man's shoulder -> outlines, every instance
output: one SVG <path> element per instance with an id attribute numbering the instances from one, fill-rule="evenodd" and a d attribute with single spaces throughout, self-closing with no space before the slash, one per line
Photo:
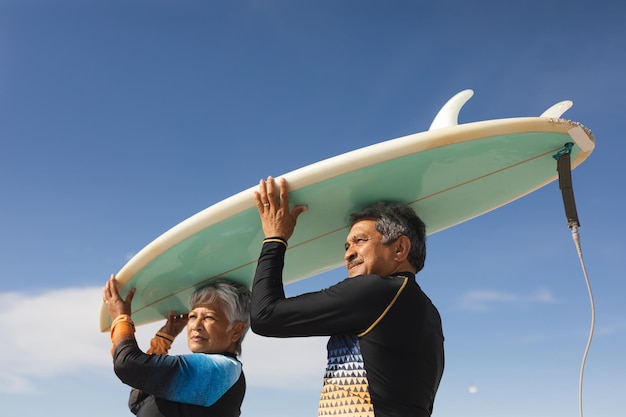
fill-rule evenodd
<path id="1" fill-rule="evenodd" d="M 344 281 L 354 280 L 356 282 L 366 283 L 387 285 L 396 284 L 400 285 L 405 282 L 408 281 L 408 282 L 415 281 L 415 275 L 409 272 L 406 273 L 394 274 L 395 275 L 385 276 L 370 274 L 359 275 L 351 278 L 346 278 Z"/>
<path id="2" fill-rule="evenodd" d="M 370 292 L 383 292 L 388 291 L 395 292 L 402 287 L 405 282 L 416 281 L 410 277 L 412 276 L 385 276 L 369 274 L 346 278 L 334 286 L 346 291 L 358 291 L 360 290 Z"/>

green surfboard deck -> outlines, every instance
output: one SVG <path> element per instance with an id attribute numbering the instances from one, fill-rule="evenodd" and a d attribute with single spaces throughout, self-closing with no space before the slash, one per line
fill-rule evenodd
<path id="1" fill-rule="evenodd" d="M 577 123 L 559 119 L 535 118 L 517 118 L 472 123 L 420 133 L 381 143 L 317 163 L 284 175 L 290 185 L 290 201 L 293 205 L 306 204 L 310 209 L 300 216 L 295 232 L 290 241 L 285 263 L 284 283 L 294 282 L 342 266 L 348 214 L 381 200 L 409 203 L 426 223 L 429 235 L 473 218 L 519 198 L 556 179 L 556 160 L 552 157 L 569 142 L 574 142 L 569 132 L 574 128 L 593 140 L 590 132 Z M 130 288 L 138 288 L 133 301 L 132 317 L 137 325 L 163 319 L 170 310 L 186 312 L 188 296 L 197 288 L 219 277 L 228 278 L 251 285 L 263 237 L 260 221 L 253 197 L 254 186 L 247 190 L 206 209 L 165 233 L 136 255 L 117 275 L 123 294 Z M 572 168 L 578 165 L 591 153 L 575 145 L 571 151 Z M 110 321 L 104 304 L 101 308 L 100 325 L 102 331 L 109 329 Z"/>

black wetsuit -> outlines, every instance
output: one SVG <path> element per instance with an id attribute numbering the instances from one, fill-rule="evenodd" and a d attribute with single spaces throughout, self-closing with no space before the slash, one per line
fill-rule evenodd
<path id="1" fill-rule="evenodd" d="M 408 272 L 388 277 L 364 275 L 346 279 L 327 289 L 290 298 L 285 298 L 282 281 L 282 272 L 286 247 L 282 242 L 268 240 L 263 245 L 252 289 L 251 322 L 253 331 L 261 335 L 279 337 L 316 336 L 329 335 L 328 360 L 318 412 L 319 416 L 327 416 L 426 417 L 431 415 L 435 396 L 444 368 L 443 336 L 440 315 L 430 300 L 416 283 L 414 274 Z"/>
<path id="2" fill-rule="evenodd" d="M 195 353 L 183 355 L 152 355 L 144 353 L 139 349 L 134 338 L 119 343 L 114 352 L 114 369 L 121 381 L 135 388 L 131 393 L 129 404 L 131 411 L 139 417 L 236 417 L 240 415 L 240 409 L 246 389 L 245 379 L 241 364 L 233 354 L 211 354 Z"/>

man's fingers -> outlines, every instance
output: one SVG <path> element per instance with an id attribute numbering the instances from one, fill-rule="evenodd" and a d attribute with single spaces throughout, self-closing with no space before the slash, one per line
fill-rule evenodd
<path id="1" fill-rule="evenodd" d="M 309 209 L 307 208 L 309 207 L 302 205 L 298 206 L 296 206 L 291 212 L 294 222 L 297 221 L 298 216 Z"/>
<path id="2" fill-rule="evenodd" d="M 261 179 L 259 183 L 259 188 L 257 192 L 255 192 L 255 201 L 258 209 L 261 213 L 267 208 L 275 204 L 276 200 L 275 198 L 274 181 L 271 176 L 266 179 L 268 180 Z"/>
<path id="3" fill-rule="evenodd" d="M 254 193 L 255 203 L 260 213 L 262 213 L 262 212 L 264 208 L 264 204 L 262 200 L 261 194 L 257 191 Z"/>
<path id="4" fill-rule="evenodd" d="M 269 176 L 266 182 L 266 200 L 263 201 L 264 205 L 269 204 L 270 207 L 276 204 L 276 199 L 275 186 L 273 177 Z"/>
<path id="5" fill-rule="evenodd" d="M 288 210 L 289 208 L 288 186 L 285 178 L 281 178 L 280 181 L 280 191 L 279 189 L 280 197 L 280 205 L 284 208 Z"/>

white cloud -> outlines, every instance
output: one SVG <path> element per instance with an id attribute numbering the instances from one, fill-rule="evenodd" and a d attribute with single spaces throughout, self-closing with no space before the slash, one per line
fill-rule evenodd
<path id="1" fill-rule="evenodd" d="M 485 312 L 491 310 L 495 305 L 508 304 L 524 305 L 537 303 L 542 304 L 552 303 L 556 301 L 551 292 L 545 288 L 540 288 L 530 295 L 522 295 L 509 292 L 492 290 L 476 290 L 470 291 L 462 295 L 458 307 L 463 310 L 479 312 Z"/>
<path id="2" fill-rule="evenodd" d="M 31 295 L 19 293 L 0 293 L 0 331 L 6 338 L 0 346 L 0 392 L 14 392 L 34 389 L 31 378 L 47 377 L 77 371 L 89 366 L 99 366 L 110 365 L 110 358 L 104 348 L 107 342 L 107 337 L 97 331 L 97 313 L 101 295 L 101 289 L 91 288 L 76 288 Z"/>
<path id="3" fill-rule="evenodd" d="M 326 338 L 294 338 L 286 339 L 266 338 L 250 333 L 244 341 L 242 356 L 248 384 L 253 386 L 289 389 L 316 389 L 321 388 L 326 361 Z"/>
<path id="4" fill-rule="evenodd" d="M 102 287 L 88 287 L 55 290 L 32 295 L 23 293 L 0 293 L 0 333 L 4 335 L 4 340 L 0 347 L 0 393 L 12 394 L 38 391 L 38 385 L 42 380 L 94 370 L 112 372 L 109 333 L 100 333 L 98 326 L 98 317 L 102 294 Z M 242 358 L 249 386 L 302 389 L 321 386 L 326 354 L 324 338 L 271 339 L 249 333 L 244 341 Z M 137 328 L 137 338 L 140 346 L 145 349 L 154 333 L 163 323 L 155 323 Z M 179 354 L 188 352 L 184 336 L 176 340 L 170 353 Z"/>

